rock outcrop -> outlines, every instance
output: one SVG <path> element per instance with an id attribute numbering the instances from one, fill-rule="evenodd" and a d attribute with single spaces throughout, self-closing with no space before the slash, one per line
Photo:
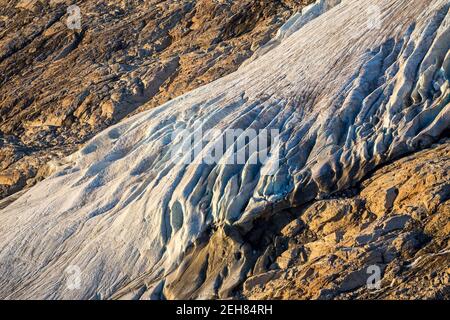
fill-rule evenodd
<path id="1" fill-rule="evenodd" d="M 448 140 L 430 149 L 399 160 L 377 171 L 363 183 L 355 196 L 339 197 L 317 201 L 301 209 L 292 209 L 284 214 L 295 219 L 283 225 L 266 240 L 267 249 L 256 262 L 252 275 L 242 284 L 242 296 L 252 299 L 450 299 L 450 186 L 449 182 L 450 146 Z M 379 272 L 379 284 L 371 278 Z M 260 245 L 264 246 L 264 238 Z"/>
<path id="2" fill-rule="evenodd" d="M 50 176 L 0 208 L 0 298 L 135 298 L 224 297 L 342 298 L 364 295 L 367 267 L 379 268 L 384 281 L 406 277 L 405 291 L 380 289 L 379 297 L 410 297 L 426 283 L 412 276 L 418 266 L 427 265 L 420 272 L 437 280 L 435 288 L 415 294 L 419 297 L 447 297 L 448 225 L 448 142 L 422 154 L 416 153 L 447 136 L 449 127 L 450 23 L 449 3 L 445 0 L 390 0 L 346 0 L 299 28 L 274 48 L 231 74 L 187 93 L 160 106 L 128 118 L 100 133 L 69 157 L 49 165 Z M 74 267 L 82 272 L 81 286 L 74 290 L 67 287 L 67 270 Z M 223 154 L 217 151 L 228 129 L 237 134 Z M 361 190 L 341 199 L 337 196 L 358 187 L 363 182 Z M 101 106 L 105 114 L 115 114 L 111 103 Z M 206 141 L 194 141 L 200 132 L 211 133 Z M 365 180 L 376 168 L 385 167 L 373 177 Z M 186 136 L 196 144 L 179 144 Z M 243 164 L 234 156 L 244 150 Z M 385 165 L 413 153 L 390 167 Z M 419 197 L 426 199 L 426 206 L 419 203 Z M 251 148 L 258 139 L 258 150 Z"/>

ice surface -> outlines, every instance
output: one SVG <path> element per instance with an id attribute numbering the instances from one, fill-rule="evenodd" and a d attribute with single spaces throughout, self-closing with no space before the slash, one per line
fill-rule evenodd
<path id="1" fill-rule="evenodd" d="M 38 184 L 0 212 L 0 298 L 107 298 L 143 274 L 149 279 L 163 279 L 165 274 L 178 263 L 188 245 L 212 225 L 231 224 L 249 230 L 255 218 L 276 213 L 279 209 L 300 204 L 351 186 L 378 165 L 431 144 L 449 128 L 450 115 L 449 92 L 450 62 L 449 4 L 447 0 L 347 0 L 311 21 L 282 41 L 276 48 L 232 74 L 147 112 L 142 113 L 102 132 L 57 167 L 54 175 Z M 280 130 L 279 167 L 274 175 L 261 175 L 262 166 L 254 165 L 200 164 L 171 161 L 175 145 L 171 140 L 172 133 L 180 129 L 195 129 L 200 120 L 204 129 L 250 128 Z M 81 270 L 81 287 L 67 286 L 73 279 L 73 270 Z M 379 9 L 379 24 L 373 23 L 374 5 Z"/>
<path id="2" fill-rule="evenodd" d="M 279 29 L 274 40 L 281 41 L 291 35 L 297 31 L 309 22 L 321 15 L 335 6 L 341 3 L 341 0 L 320 0 L 307 6 L 302 11 L 295 14 Z"/>
<path id="3" fill-rule="evenodd" d="M 294 33 L 298 31 L 305 25 L 342 2 L 342 0 L 318 0 L 302 9 L 301 12 L 298 12 L 285 22 L 278 31 L 275 37 L 263 46 L 256 51 L 248 60 L 243 63 L 242 67 L 246 67 L 245 66 L 276 47 L 283 41 Z"/>

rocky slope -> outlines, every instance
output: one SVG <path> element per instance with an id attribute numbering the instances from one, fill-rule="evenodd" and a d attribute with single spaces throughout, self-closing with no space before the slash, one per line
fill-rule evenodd
<path id="1" fill-rule="evenodd" d="M 251 231 L 245 234 L 227 227 L 209 231 L 213 235 L 201 238 L 191 247 L 179 268 L 165 278 L 165 286 L 148 296 L 132 286 L 116 296 L 124 298 L 196 298 L 299 299 L 450 299 L 450 186 L 449 182 L 450 162 L 450 141 L 443 140 L 431 148 L 396 161 L 377 170 L 358 186 L 339 195 L 309 203 L 301 207 L 282 211 L 272 218 L 259 220 Z M 372 268 L 379 272 L 379 285 L 372 287 L 371 275 L 375 273 Z"/>
<path id="2" fill-rule="evenodd" d="M 450 299 L 450 186 L 449 182 L 450 162 L 450 143 L 447 141 L 430 149 L 402 159 L 375 172 L 373 176 L 363 182 L 356 195 L 351 197 L 339 197 L 315 202 L 300 210 L 290 210 L 289 215 L 296 218 L 282 227 L 278 234 L 268 241 L 267 248 L 255 264 L 253 275 L 244 282 L 242 295 L 251 299 L 412 299 Z M 374 267 L 380 270 L 380 283 L 378 288 L 367 288 Z"/>
<path id="3" fill-rule="evenodd" d="M 448 298 L 448 175 L 449 91 L 450 59 L 449 2 L 444 0 L 376 0 L 344 0 L 340 5 L 335 1 L 319 1 L 313 9 L 321 14 L 309 21 L 307 13 L 292 18 L 273 41 L 260 49 L 256 59 L 245 64 L 235 72 L 150 110 L 135 115 L 103 131 L 69 157 L 49 165 L 52 175 L 32 188 L 0 204 L 0 298 L 172 298 L 394 298 Z M 190 142 L 200 131 L 222 133 L 180 150 L 179 141 L 187 135 Z M 369 269 L 379 271 L 382 282 L 379 289 L 369 292 L 365 285 Z M 74 289 L 67 286 L 69 267 L 81 270 L 81 286 Z M 225 130 L 239 132 L 224 154 L 218 152 Z M 244 163 L 235 163 L 235 152 L 245 150 Z M 276 140 L 262 134 L 266 131 L 279 133 Z M 257 150 L 252 149 L 252 142 L 260 138 L 262 142 Z M 263 161 L 252 162 L 262 154 L 267 157 Z M 205 163 L 204 156 L 217 159 Z"/>
<path id="4" fill-rule="evenodd" d="M 157 106 L 173 98 L 234 71 L 262 45 L 272 38 L 277 30 L 288 18 L 311 0 L 252 1 L 170 0 L 136 0 L 108 1 L 88 0 L 82 1 L 0 0 L 0 199 L 32 184 L 48 173 L 45 163 L 73 152 L 96 133 L 131 113 Z M 75 3 L 79 6 L 81 15 L 81 29 L 69 29 L 67 25 L 71 18 L 66 8 Z"/>

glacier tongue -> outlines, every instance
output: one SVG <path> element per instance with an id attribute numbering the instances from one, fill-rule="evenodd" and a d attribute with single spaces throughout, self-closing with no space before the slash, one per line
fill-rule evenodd
<path id="1" fill-rule="evenodd" d="M 135 279 L 145 274 L 150 279 L 159 279 L 177 264 L 188 246 L 212 225 L 231 224 L 249 230 L 254 219 L 346 188 L 357 182 L 377 166 L 402 155 L 430 145 L 449 128 L 450 116 L 449 92 L 450 60 L 449 4 L 447 0 L 410 0 L 347 0 L 302 27 L 302 31 L 292 34 L 274 49 L 232 74 L 147 112 L 142 113 L 102 132 L 77 152 L 58 165 L 51 177 L 39 183 L 0 212 L 0 298 L 107 298 Z M 261 175 L 262 166 L 249 164 L 185 163 L 173 160 L 175 145 L 171 137 L 180 129 L 196 131 L 200 122 L 204 131 L 211 129 L 221 132 L 227 129 L 276 129 L 281 133 L 278 149 L 279 165 L 274 175 Z M 81 285 L 76 288 L 68 286 L 74 270 L 81 272 Z M 275 158 L 274 146 L 268 146 Z M 379 18 L 379 24 L 368 23 Z M 377 7 L 376 13 L 366 9 Z M 209 149 L 214 141 L 203 148 Z"/>

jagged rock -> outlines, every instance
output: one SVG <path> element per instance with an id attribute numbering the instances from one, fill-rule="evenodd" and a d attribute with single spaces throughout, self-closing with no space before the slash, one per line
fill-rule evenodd
<path id="1" fill-rule="evenodd" d="M 22 179 L 22 183 L 24 183 L 23 179 L 19 174 L 18 172 L 13 172 L 12 174 L 8 175 L 0 175 L 0 184 L 9 186 L 18 184 L 20 180 L 21 181 Z"/>
<path id="2" fill-rule="evenodd" d="M 279 265 L 276 279 L 270 279 L 263 271 L 259 277 L 268 281 L 261 281 L 258 287 L 243 287 L 243 296 L 252 299 L 265 299 L 278 298 L 291 299 L 346 299 L 350 298 L 371 299 L 449 299 L 449 280 L 450 245 L 448 237 L 450 233 L 450 197 L 447 173 L 450 167 L 450 143 L 447 141 L 430 149 L 399 160 L 374 172 L 370 178 L 362 182 L 362 188 L 357 196 L 350 199 L 332 199 L 315 202 L 298 211 L 298 217 L 290 225 L 299 223 L 312 227 L 302 233 L 313 232 L 314 236 L 305 237 L 289 234 L 283 235 L 290 241 L 292 249 L 315 248 L 309 251 L 306 260 L 299 260 L 288 265 Z M 380 200 L 380 194 L 384 194 L 386 184 L 396 185 L 402 197 L 396 200 L 393 208 L 373 213 L 369 204 Z M 373 272 L 370 267 L 380 269 L 380 287 L 371 289 L 367 285 Z M 419 198 L 427 199 L 440 195 L 433 206 L 429 207 L 426 202 L 417 202 Z M 321 214 L 325 211 L 336 212 L 332 219 L 321 219 Z M 328 239 L 330 230 L 340 233 L 341 240 Z M 348 207 L 348 203 L 356 203 L 360 205 Z M 271 256 L 272 259 L 278 259 L 282 257 Z"/>
<path id="3" fill-rule="evenodd" d="M 278 279 L 282 274 L 282 272 L 278 270 L 275 270 L 254 276 L 251 277 L 246 280 L 243 286 L 245 291 L 249 291 L 255 288 L 260 288 L 265 284 L 270 281 L 272 281 Z"/>

